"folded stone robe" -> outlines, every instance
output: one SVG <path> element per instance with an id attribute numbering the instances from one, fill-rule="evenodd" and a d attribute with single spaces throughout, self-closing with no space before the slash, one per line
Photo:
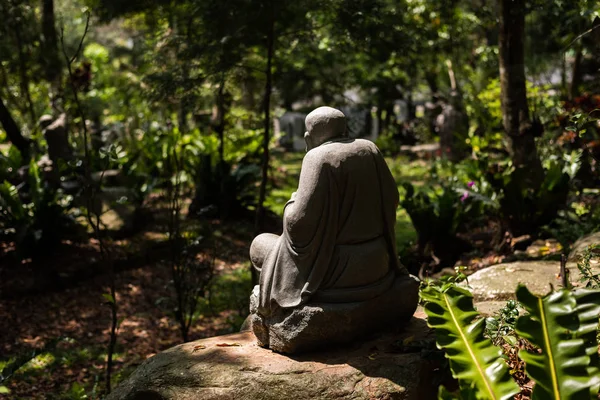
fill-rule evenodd
<path id="1" fill-rule="evenodd" d="M 298 190 L 284 208 L 283 232 L 264 260 L 259 281 L 260 287 L 258 312 L 266 318 L 280 308 L 293 308 L 305 303 L 309 300 L 327 302 L 343 302 L 364 301 L 378 296 L 390 288 L 397 274 L 409 274 L 399 261 L 395 243 L 395 220 L 399 197 L 396 184 L 383 157 L 374 143 L 361 139 L 340 139 L 325 143 L 309 151 L 303 160 Z"/>

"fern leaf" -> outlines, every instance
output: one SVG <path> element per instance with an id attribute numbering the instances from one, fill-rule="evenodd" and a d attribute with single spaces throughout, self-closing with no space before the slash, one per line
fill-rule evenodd
<path id="1" fill-rule="evenodd" d="M 502 351 L 493 345 L 490 340 L 484 337 L 485 320 L 481 318 L 477 319 L 479 315 L 474 308 L 472 294 L 467 290 L 454 286 L 446 286 L 442 288 L 429 286 L 421 290 L 421 298 L 427 302 L 424 307 L 428 318 L 428 325 L 435 329 L 437 346 L 445 351 L 446 356 L 449 360 L 453 376 L 458 379 L 463 397 L 471 399 L 509 399 L 519 392 L 519 388 L 511 377 L 507 366 L 501 357 Z"/>
<path id="2" fill-rule="evenodd" d="M 518 301 L 522 304 L 529 314 L 519 317 L 516 324 L 516 332 L 539 348 L 541 352 L 530 352 L 522 349 L 518 355 L 526 364 L 526 371 L 530 378 L 534 380 L 535 384 L 532 394 L 532 400 L 563 399 L 589 399 L 594 383 L 588 375 L 588 367 L 591 361 L 590 357 L 586 352 L 587 347 L 584 339 L 575 337 L 579 327 L 579 321 L 576 310 L 577 304 L 575 297 L 569 290 L 563 290 L 553 292 L 541 298 L 532 294 L 525 286 L 519 285 L 516 292 Z"/>
<path id="3" fill-rule="evenodd" d="M 598 340 L 597 340 L 600 309 L 600 290 L 579 289 L 572 292 L 577 302 L 577 313 L 579 320 L 579 327 L 576 333 L 576 337 L 583 339 L 586 350 L 586 354 L 590 357 L 590 361 L 587 367 L 587 370 L 590 381 L 590 396 L 597 397 L 600 387 L 600 358 L 598 352 Z"/>

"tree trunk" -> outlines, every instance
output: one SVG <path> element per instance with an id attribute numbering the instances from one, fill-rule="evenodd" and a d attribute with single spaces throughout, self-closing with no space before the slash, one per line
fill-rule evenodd
<path id="1" fill-rule="evenodd" d="M 431 100 L 432 102 L 436 102 L 438 100 L 439 90 L 437 79 L 437 73 L 434 69 L 430 69 L 426 71 L 425 75 L 425 79 L 429 87 L 431 94 Z"/>
<path id="2" fill-rule="evenodd" d="M 224 201 L 230 202 L 225 193 L 226 187 L 227 172 L 224 157 L 224 142 L 225 120 L 226 107 L 225 104 L 225 94 L 224 90 L 225 84 L 225 78 L 223 73 L 216 98 L 216 114 L 213 123 L 213 128 L 218 137 L 218 173 L 220 184 L 220 193 L 221 201 L 219 205 L 219 212 L 222 219 L 230 210 L 231 204 L 223 204 Z"/>
<path id="3" fill-rule="evenodd" d="M 58 48 L 56 27 L 55 24 L 54 0 L 42 0 L 42 33 L 44 49 L 45 72 L 46 78 L 52 86 L 54 90 L 58 90 L 60 86 L 61 65 Z"/>
<path id="4" fill-rule="evenodd" d="M 18 149 L 21 154 L 23 161 L 28 161 L 30 153 L 30 141 L 23 136 L 18 126 L 9 111 L 6 107 L 2 99 L 0 97 L 0 122 L 2 125 L 10 142 Z"/>
<path id="5" fill-rule="evenodd" d="M 535 189 L 541 184 L 544 174 L 543 169 L 536 150 L 535 137 L 540 135 L 542 130 L 541 124 L 530 122 L 526 93 L 526 84 L 524 62 L 525 0 L 499 0 L 500 21 L 499 26 L 499 57 L 501 92 L 501 98 L 504 130 L 509 140 L 509 150 L 514 166 L 527 172 L 527 184 Z"/>
<path id="6" fill-rule="evenodd" d="M 256 233 L 259 233 L 262 227 L 264 216 L 264 203 L 266 195 L 266 189 L 268 177 L 269 161 L 270 124 L 271 126 L 270 115 L 270 104 L 272 89 L 272 66 L 274 50 L 274 26 L 275 22 L 274 9 L 274 4 L 271 2 L 271 18 L 267 35 L 267 54 L 266 79 L 264 97 L 264 124 L 263 145 L 262 168 L 262 174 L 257 207 L 256 211 L 255 228 Z"/>
<path id="7" fill-rule="evenodd" d="M 37 126 L 37 121 L 29 88 L 28 67 L 25 53 L 23 49 L 24 44 L 21 36 L 21 32 L 20 27 L 18 22 L 14 26 L 14 30 L 17 43 L 19 60 L 20 80 L 22 96 L 23 94 L 27 100 L 28 109 L 30 116 L 32 125 L 30 129 L 35 130 Z"/>
<path id="8" fill-rule="evenodd" d="M 572 74 L 572 78 L 571 83 L 569 87 L 569 100 L 572 100 L 578 96 L 579 92 L 578 93 L 579 86 L 581 82 L 581 71 L 582 73 L 581 65 L 583 56 L 582 47 L 583 46 L 579 45 L 577 47 L 575 59 L 573 65 Z"/>
<path id="9" fill-rule="evenodd" d="M 224 92 L 225 80 L 224 76 L 223 76 L 219 85 L 216 101 L 216 115 L 213 128 L 217 134 L 218 138 L 218 156 L 219 170 L 222 175 L 224 172 L 225 161 L 224 158 L 224 141 L 225 119 L 225 99 Z"/>

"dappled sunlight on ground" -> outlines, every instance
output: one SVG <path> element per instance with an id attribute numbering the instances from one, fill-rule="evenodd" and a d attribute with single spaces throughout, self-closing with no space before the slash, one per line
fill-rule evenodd
<path id="1" fill-rule="evenodd" d="M 104 371 L 110 324 L 110 309 L 106 306 L 103 294 L 109 292 L 109 277 L 106 270 L 88 276 L 80 282 L 65 281 L 67 287 L 59 289 L 53 287 L 31 286 L 37 290 L 32 294 L 17 293 L 9 299 L 0 300 L 0 319 L 4 328 L 0 331 L 0 353 L 6 357 L 27 354 L 31 349 L 40 348 L 55 339 L 62 339 L 54 348 L 36 357 L 16 373 L 8 382 L 12 398 L 46 399 L 50 394 L 87 393 L 91 398 L 94 384 L 98 394 L 103 387 Z M 146 358 L 152 355 L 182 342 L 179 328 L 173 316 L 174 307 L 170 268 L 152 256 L 147 264 L 133 261 L 129 267 L 118 271 L 116 278 L 119 327 L 113 379 L 117 381 L 121 380 Z M 217 275 L 208 294 L 211 299 L 210 304 L 206 301 L 200 303 L 197 318 L 190 331 L 190 340 L 232 332 L 238 329 L 246 313 L 250 281 L 247 259 L 251 228 L 239 222 L 230 226 L 220 225 L 221 237 L 218 241 Z M 145 232 L 138 236 L 152 242 L 165 236 L 152 232 Z M 80 261 L 88 264 L 93 250 L 89 249 Z M 139 247 L 115 250 L 115 254 L 123 255 Z M 11 268 L 11 275 L 19 271 Z M 62 264 L 68 270 L 71 266 Z M 22 272 L 31 273 L 26 268 Z M 236 240 L 230 240 L 235 234 Z"/>

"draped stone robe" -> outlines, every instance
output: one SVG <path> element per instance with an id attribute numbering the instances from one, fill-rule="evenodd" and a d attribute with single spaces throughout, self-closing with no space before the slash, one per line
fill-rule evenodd
<path id="1" fill-rule="evenodd" d="M 396 209 L 399 199 L 397 187 L 383 157 L 374 143 L 361 139 L 338 139 L 323 144 L 309 151 L 303 160 L 298 190 L 287 203 L 284 209 L 283 233 L 277 240 L 263 262 L 260 278 L 259 313 L 266 317 L 280 308 L 292 308 L 304 304 L 309 300 L 325 302 L 350 302 L 366 300 L 380 295 L 390 287 L 397 274 L 409 274 L 399 262 L 395 242 Z"/>

